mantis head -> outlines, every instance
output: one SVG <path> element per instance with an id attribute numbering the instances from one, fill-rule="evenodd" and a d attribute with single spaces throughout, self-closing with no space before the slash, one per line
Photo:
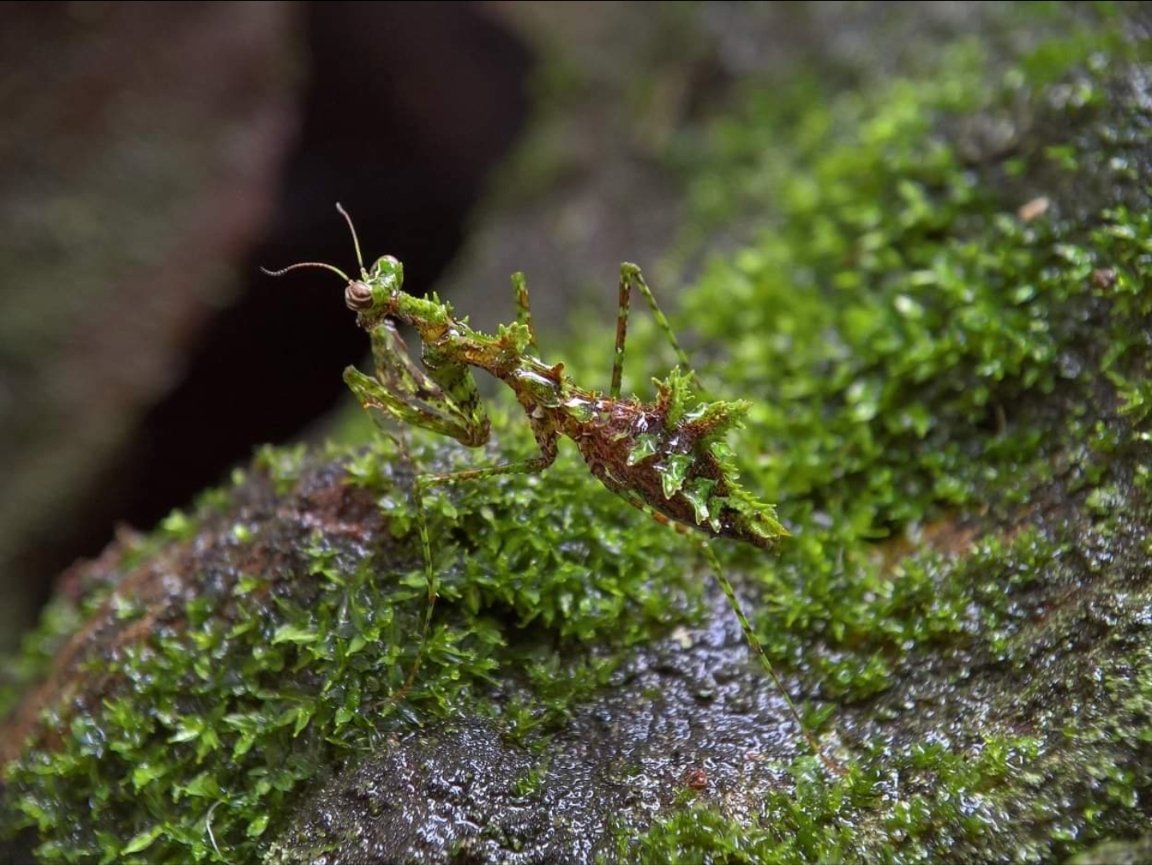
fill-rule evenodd
<path id="1" fill-rule="evenodd" d="M 345 292 L 345 300 L 348 308 L 360 314 L 372 317 L 389 314 L 395 305 L 395 296 L 400 293 L 403 280 L 403 264 L 393 256 L 387 255 L 377 259 L 370 272 L 361 269 L 362 280 L 349 280 Z"/>
<path id="2" fill-rule="evenodd" d="M 320 262 L 300 262 L 277 271 L 261 270 L 269 276 L 279 276 L 297 268 L 314 267 L 332 271 L 346 281 L 345 300 L 348 308 L 358 313 L 362 320 L 373 320 L 389 314 L 394 310 L 397 296 L 402 293 L 403 267 L 399 260 L 389 254 L 376 260 L 370 271 L 364 268 L 359 242 L 351 218 L 339 203 L 335 206 L 348 223 L 353 238 L 361 279 L 353 279 L 335 266 Z"/>

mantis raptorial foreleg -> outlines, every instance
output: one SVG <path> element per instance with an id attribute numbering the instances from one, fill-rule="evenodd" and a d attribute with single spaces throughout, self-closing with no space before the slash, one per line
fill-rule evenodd
<path id="1" fill-rule="evenodd" d="M 412 359 L 402 338 L 391 320 L 383 320 L 371 333 L 375 376 L 369 376 L 350 366 L 344 371 L 344 379 L 363 406 L 403 424 L 411 424 L 455 439 L 468 446 L 480 446 L 489 439 L 489 419 L 479 401 L 479 394 L 470 372 L 464 367 L 425 371 Z M 442 380 L 449 383 L 451 390 L 442 385 Z"/>
<path id="2" fill-rule="evenodd" d="M 412 359 L 402 338 L 392 322 L 384 319 L 371 334 L 375 376 L 369 376 L 352 367 L 345 369 L 344 379 L 378 427 L 397 444 L 405 460 L 412 461 L 404 429 L 409 424 L 452 437 L 466 445 L 480 446 L 489 439 L 489 420 L 479 401 L 478 392 L 469 370 L 465 366 L 426 364 L 424 369 Z M 440 474 L 416 474 L 413 479 L 412 494 L 427 587 L 427 605 L 422 627 L 421 646 L 426 643 L 438 594 L 439 581 L 432 558 L 430 539 L 424 505 L 424 493 L 431 486 L 507 474 L 540 472 L 555 461 L 557 450 L 556 434 L 537 437 L 542 453 L 534 458 Z M 395 697 L 399 698 L 409 690 L 420 668 L 421 660 L 419 656 Z"/>
<path id="3" fill-rule="evenodd" d="M 396 443 L 403 456 L 411 465 L 412 461 L 404 429 L 409 424 L 452 437 L 465 444 L 481 445 L 489 438 L 489 421 L 476 396 L 468 396 L 476 388 L 467 369 L 440 376 L 466 397 L 463 405 L 412 359 L 402 338 L 391 321 L 384 320 L 371 332 L 375 376 L 369 376 L 350 366 L 345 370 L 344 379 L 378 427 Z M 437 475 L 416 475 L 413 480 L 412 496 L 427 586 L 426 610 L 422 627 L 421 646 L 426 642 L 438 593 L 438 580 L 432 559 L 430 540 L 424 506 L 424 492 L 427 487 L 441 481 Z M 407 692 L 415 680 L 421 664 L 419 655 L 396 697 Z"/>

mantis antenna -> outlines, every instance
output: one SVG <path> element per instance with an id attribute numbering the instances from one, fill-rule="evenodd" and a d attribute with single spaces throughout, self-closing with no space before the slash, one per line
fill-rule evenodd
<path id="1" fill-rule="evenodd" d="M 341 270 L 330 264 L 318 262 L 300 262 L 275 271 L 261 267 L 260 269 L 264 274 L 275 277 L 280 276 L 295 269 L 311 267 L 325 269 L 333 272 L 349 283 L 354 281 Z M 336 203 L 336 208 L 346 221 L 349 227 L 354 244 L 357 261 L 362 278 L 368 279 L 368 273 L 364 267 L 363 260 L 357 234 L 350 216 L 340 203 Z"/>
<path id="2" fill-rule="evenodd" d="M 359 241 L 351 217 L 338 201 L 336 207 L 338 211 L 345 219 L 349 227 L 354 243 L 357 260 L 362 275 L 366 280 L 368 275 L 364 267 Z"/>
<path id="3" fill-rule="evenodd" d="M 341 270 L 329 264 L 317 262 L 300 262 L 276 271 L 269 270 L 261 266 L 260 271 L 269 276 L 277 277 L 296 269 L 309 267 L 327 269 L 341 276 L 347 282 L 353 281 Z"/>

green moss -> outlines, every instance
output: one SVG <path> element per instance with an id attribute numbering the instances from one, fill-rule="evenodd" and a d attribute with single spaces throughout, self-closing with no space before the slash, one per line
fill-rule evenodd
<path id="1" fill-rule="evenodd" d="M 975 753 L 963 753 L 937 743 L 923 743 L 904 755 L 873 754 L 884 759 L 869 764 L 884 770 L 866 769 L 864 761 L 852 765 L 838 782 L 831 784 L 815 759 L 803 759 L 794 766 L 795 787 L 771 794 L 756 825 L 736 824 L 705 803 L 693 803 L 638 838 L 622 836 L 617 849 L 622 861 L 686 863 L 898 862 L 937 861 L 956 853 L 996 855 L 995 833 L 1006 818 L 1004 782 L 1024 760 L 1034 757 L 1037 747 L 1028 739 L 993 738 Z M 922 779 L 921 784 L 897 786 L 893 780 L 901 776 Z"/>
<path id="2" fill-rule="evenodd" d="M 532 795 L 541 787 L 548 767 L 547 759 L 542 759 L 540 763 L 532 769 L 516 782 L 516 792 L 518 796 L 527 797 Z"/>
<path id="3" fill-rule="evenodd" d="M 283 494 L 289 493 L 298 481 L 307 455 L 307 448 L 302 444 L 295 447 L 276 448 L 268 446 L 260 448 L 256 453 L 253 463 L 255 468 L 265 471 L 275 482 L 277 491 Z"/>
<path id="4" fill-rule="evenodd" d="M 1017 136 L 1015 160 L 1037 174 L 1037 162 L 1073 176 L 1087 159 L 1101 170 L 1100 142 L 1081 130 L 1110 122 L 1102 113 L 1110 78 L 1069 65 L 1113 41 L 1077 35 L 1067 42 L 1042 47 L 1045 85 L 1059 54 L 1077 95 L 1072 107 L 1012 68 L 995 88 L 983 80 L 979 52 L 966 45 L 931 82 L 897 82 L 863 100 L 857 93 L 808 110 L 799 129 L 784 128 L 759 98 L 751 98 L 747 114 L 722 125 L 695 198 L 760 205 L 775 217 L 739 252 L 713 259 L 684 305 L 706 344 L 727 344 L 722 389 L 753 400 L 749 424 L 761 453 L 744 459 L 751 486 L 782 503 L 799 539 L 785 547 L 766 584 L 778 612 L 766 632 L 860 644 L 891 633 L 895 642 L 917 647 L 962 624 L 972 598 L 965 573 L 929 557 L 905 560 L 895 582 L 869 565 L 863 544 L 990 504 L 1004 518 L 1021 508 L 1071 460 L 1087 475 L 1134 441 L 1132 428 L 1092 431 L 1101 415 L 1145 418 L 1149 362 L 1147 340 L 1131 323 L 1148 319 L 1149 217 L 1106 204 L 1088 221 L 1054 203 L 1049 213 L 1028 221 L 1013 212 L 1033 194 L 996 185 L 1006 160 L 989 152 L 975 163 L 950 139 L 963 136 L 967 112 L 1020 101 L 1066 121 L 1060 159 L 1052 160 L 1052 144 Z M 825 669 L 822 677 L 866 692 L 884 684 L 870 669 Z M 797 646 L 786 646 L 780 657 L 796 656 Z M 1068 452 L 1083 440 L 1088 451 Z"/>
<path id="5" fill-rule="evenodd" d="M 1145 327 L 1152 309 L 1152 219 L 1130 189 L 1127 126 L 1111 112 L 1135 108 L 1108 95 L 1117 71 L 1082 61 L 1115 40 L 1049 42 L 1015 68 L 991 74 L 975 46 L 960 46 L 933 81 L 896 81 L 874 93 L 813 99 L 813 82 L 748 94 L 745 113 L 716 127 L 693 190 L 693 241 L 728 219 L 747 225 L 742 248 L 711 261 L 683 305 L 701 341 L 724 355 L 700 371 L 721 395 L 752 400 L 747 429 L 733 439 L 748 487 L 778 504 L 794 535 L 775 555 L 717 543 L 724 565 L 756 600 L 753 617 L 769 658 L 821 700 L 802 708 L 846 764 L 844 777 L 828 779 L 812 756 L 796 760 L 751 825 L 707 801 L 680 801 L 638 838 L 625 820 L 618 847 L 629 862 L 919 861 L 1057 858 L 1143 825 L 1152 661 L 1137 637 L 1148 591 L 1139 578 L 1149 516 L 1146 449 L 1152 358 Z M 307 781 L 377 745 L 390 730 L 463 707 L 498 718 L 517 742 L 535 742 L 605 683 L 627 649 L 697 615 L 705 569 L 692 546 L 605 491 L 575 459 L 563 459 L 544 476 L 509 476 L 429 491 L 424 503 L 440 597 L 430 631 L 423 631 L 427 586 L 410 495 L 411 465 L 437 472 L 532 452 L 523 419 L 495 411 L 499 449 L 481 457 L 415 433 L 406 457 L 384 439 L 361 449 L 262 451 L 251 472 L 124 554 L 119 577 L 198 542 L 222 551 L 143 639 L 93 654 L 88 669 L 120 681 L 85 712 L 47 706 L 46 727 L 67 731 L 60 746 L 30 748 L 6 771 L 12 822 L 38 830 L 43 862 L 241 862 L 259 859 Z M 63 637 L 102 605 L 118 623 L 149 621 L 149 610 L 110 581 L 76 604 L 59 601 L 25 653 L 22 683 L 41 677 Z M 658 331 L 637 321 L 630 344 L 630 378 L 656 373 Z M 1023 105 L 1034 121 L 995 147 L 982 142 L 978 118 L 1009 121 Z M 601 369 L 610 341 L 596 349 L 574 346 L 574 369 Z M 513 676 L 523 688 L 511 700 L 487 700 L 487 685 Z M 1027 220 L 1016 209 L 1043 194 L 1053 196 L 1048 211 Z M 539 784 L 544 768 L 520 781 L 525 794 Z"/>
<path id="6" fill-rule="evenodd" d="M 427 589 L 407 487 L 391 474 L 398 457 L 388 441 L 340 456 L 342 482 L 369 491 L 395 541 L 377 540 L 369 550 L 316 529 L 286 561 L 263 570 L 211 571 L 200 574 L 201 590 L 181 606 L 164 612 L 172 621 L 144 642 L 116 644 L 87 663 L 124 681 L 90 713 L 73 714 L 68 706 L 49 707 L 45 724 L 70 730 L 65 749 L 32 749 L 8 768 L 9 800 L 19 823 L 34 826 L 45 840 L 37 852 L 44 862 L 103 861 L 129 862 L 250 861 L 301 783 L 348 755 L 369 748 L 392 723 L 440 714 L 476 701 L 473 690 L 512 667 L 536 686 L 537 700 L 488 710 L 506 719 L 511 733 L 525 740 L 562 719 L 573 699 L 603 685 L 616 656 L 562 662 L 536 646 L 537 631 L 565 644 L 593 643 L 618 649 L 649 638 L 652 626 L 682 618 L 700 586 L 669 587 L 646 580 L 646 567 L 693 549 L 671 545 L 662 531 L 637 531 L 619 512 L 629 510 L 574 466 L 550 473 L 545 481 L 513 479 L 430 492 L 424 501 L 440 579 L 439 615 L 426 639 L 420 634 Z M 214 501 L 203 511 L 170 517 L 149 549 L 210 542 L 243 556 L 248 548 L 263 561 L 278 529 L 250 506 L 216 513 Z M 287 500 L 316 493 L 315 459 L 266 449 L 233 496 L 261 483 Z M 36 676 L 77 620 L 76 608 L 60 600 L 45 625 L 54 635 L 28 647 L 29 677 Z M 112 582 L 82 603 L 93 615 L 103 602 L 121 624 L 147 613 L 132 595 L 118 595 Z M 445 468 L 469 457 L 418 437 L 411 449 L 415 462 Z M 402 704 L 396 701 L 419 658 L 420 667 Z M 133 553 L 122 576 L 151 560 Z M 587 524 L 600 527 L 594 537 L 578 530 Z M 76 813 L 92 817 L 78 825 Z"/>
<path id="7" fill-rule="evenodd" d="M 967 664 L 1000 664 L 1023 672 L 1036 662 L 1036 635 L 1024 610 L 1090 574 L 1117 579 L 1112 557 L 1135 541 L 1123 518 L 1148 525 L 1147 498 L 1125 483 L 1101 483 L 1110 472 L 1133 473 L 1146 494 L 1147 473 L 1135 455 L 1147 440 L 1152 224 L 1145 209 L 1120 204 L 1132 191 L 1129 128 L 1149 128 L 1147 112 L 1112 100 L 1117 68 L 1097 59 L 1106 49 L 1116 61 L 1132 52 L 1112 37 L 1082 33 L 1049 43 L 989 85 L 978 50 L 965 45 L 930 82 L 897 82 L 870 95 L 829 99 L 822 112 L 809 83 L 749 95 L 746 113 L 719 126 L 693 195 L 701 225 L 758 211 L 744 249 L 712 259 L 684 306 L 705 344 L 728 346 L 711 377 L 725 392 L 751 399 L 754 454 L 743 455 L 750 486 L 778 501 L 796 536 L 760 574 L 759 629 L 778 667 L 803 656 L 813 682 L 844 706 L 910 682 L 933 647 L 947 647 Z M 980 836 L 1003 826 L 1030 800 L 1029 826 L 1050 826 L 1052 833 L 1012 836 L 1019 860 L 1046 859 L 1050 847 L 1097 836 L 1096 808 L 1108 814 L 1114 832 L 1144 820 L 1134 793 L 1149 783 L 1127 750 L 1083 739 L 1092 726 L 1069 717 L 1065 750 L 1022 779 L 1017 771 L 1038 756 L 1038 740 L 985 734 L 979 748 L 909 743 L 870 755 L 855 752 L 848 775 L 827 796 L 844 810 L 829 809 L 803 796 L 780 813 L 769 806 L 761 834 L 704 809 L 679 813 L 646 834 L 637 861 L 839 861 L 851 851 L 869 850 L 866 860 L 933 861 L 948 847 L 985 860 L 1003 855 Z M 1032 106 L 1036 127 L 1014 133 L 1013 156 L 961 152 L 971 111 L 994 116 L 1011 104 Z M 1084 488 L 1085 522 L 971 540 L 987 525 L 1017 523 L 1039 502 Z M 908 763 L 936 780 L 912 798 L 848 797 L 862 767 Z M 1063 562 L 1090 542 L 1112 549 L 1100 566 L 1070 576 Z M 1015 211 L 1041 193 L 1075 189 L 1036 218 Z M 1103 805 L 1076 778 L 1086 759 L 1109 792 Z M 872 545 L 881 538 L 907 539 L 910 552 L 893 563 Z M 1081 822 L 1065 813 L 1054 790 L 1091 801 Z M 756 572 L 741 550 L 724 550 L 735 569 Z M 1113 737 L 1139 718 L 1134 712 L 1114 724 Z M 1138 616 L 1142 593 L 1125 606 L 1125 617 Z M 635 344 L 659 338 L 641 325 Z M 936 525 L 952 533 L 933 543 Z"/>

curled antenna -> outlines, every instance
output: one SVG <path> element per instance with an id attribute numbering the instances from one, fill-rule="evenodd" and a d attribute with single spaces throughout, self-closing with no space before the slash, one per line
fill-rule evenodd
<path id="1" fill-rule="evenodd" d="M 282 269 L 274 271 L 261 267 L 260 271 L 269 276 L 277 277 L 295 269 L 311 267 L 329 270 L 339 275 L 347 282 L 353 281 L 341 270 L 329 264 L 317 262 L 301 262 L 286 267 Z"/>
<path id="2" fill-rule="evenodd" d="M 357 260 L 362 276 L 367 279 L 367 273 L 364 267 L 359 241 L 352 221 L 350 216 L 338 201 L 336 207 L 339 213 L 344 217 L 349 227 L 354 243 Z"/>
<path id="3" fill-rule="evenodd" d="M 354 281 L 343 272 L 334 266 L 319 262 L 300 262 L 278 270 L 274 271 L 261 267 L 260 270 L 265 274 L 271 276 L 280 276 L 290 271 L 300 268 L 312 267 L 329 270 L 337 274 L 349 284 Z M 364 267 L 363 260 L 357 234 L 350 216 L 340 203 L 336 203 L 336 208 L 346 221 L 352 235 L 358 264 L 362 278 L 368 279 L 368 274 Z"/>

